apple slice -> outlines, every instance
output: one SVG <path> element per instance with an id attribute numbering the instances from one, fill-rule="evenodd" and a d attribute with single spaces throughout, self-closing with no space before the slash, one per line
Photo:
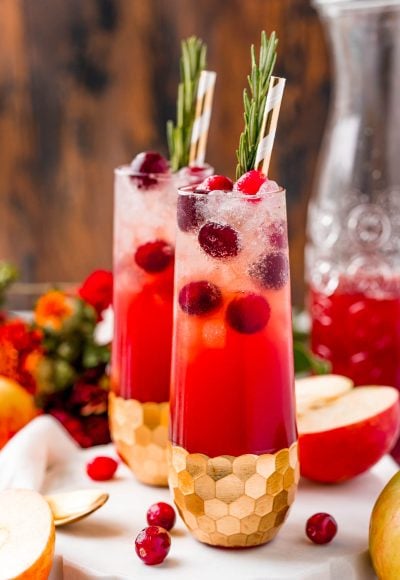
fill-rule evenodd
<path id="1" fill-rule="evenodd" d="M 46 501 L 39 493 L 28 490 L 7 490 L 0 493 L 0 580 L 47 580 L 51 570 L 53 560 L 55 541 L 55 529 L 51 511 Z"/>
<path id="2" fill-rule="evenodd" d="M 311 409 L 322 407 L 351 390 L 354 386 L 353 381 L 345 376 L 329 374 L 327 375 L 321 375 L 302 378 L 295 381 L 295 388 L 297 415 L 303 415 Z"/>
<path id="3" fill-rule="evenodd" d="M 400 432 L 400 415 L 399 394 L 397 390 L 391 387 L 379 386 L 369 386 L 355 388 L 322 407 L 309 410 L 298 418 L 300 468 L 302 476 L 319 482 L 334 483 L 349 479 L 367 470 L 392 448 Z"/>

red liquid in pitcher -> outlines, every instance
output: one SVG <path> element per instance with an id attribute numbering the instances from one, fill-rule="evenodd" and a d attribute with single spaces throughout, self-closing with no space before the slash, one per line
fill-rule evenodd
<path id="1" fill-rule="evenodd" d="M 376 384 L 400 387 L 400 296 L 398 292 L 398 280 L 386 282 L 380 287 L 376 283 L 377 291 L 375 295 L 360 290 L 360 281 L 343 279 L 335 293 L 328 296 L 312 290 L 310 294 L 312 323 L 312 348 L 315 353 L 331 362 L 333 372 L 348 376 L 358 385 Z"/>

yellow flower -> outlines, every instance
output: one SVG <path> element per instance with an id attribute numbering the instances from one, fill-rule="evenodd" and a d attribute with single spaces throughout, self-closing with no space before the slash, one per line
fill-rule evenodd
<path id="1" fill-rule="evenodd" d="M 39 327 L 46 328 L 56 331 L 61 329 L 65 321 L 69 319 L 74 313 L 73 302 L 71 298 L 61 291 L 53 290 L 40 297 L 36 305 L 35 312 L 35 322 Z"/>

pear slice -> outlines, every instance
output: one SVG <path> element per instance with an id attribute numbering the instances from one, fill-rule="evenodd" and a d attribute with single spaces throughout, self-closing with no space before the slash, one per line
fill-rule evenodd
<path id="1" fill-rule="evenodd" d="M 7 490 L 0 493 L 0 580 L 47 580 L 51 570 L 53 560 L 55 543 L 55 530 L 52 513 L 46 501 L 39 493 L 29 490 Z"/>
<path id="2" fill-rule="evenodd" d="M 354 383 L 349 378 L 339 375 L 329 374 L 327 375 L 321 375 L 302 378 L 295 381 L 295 389 L 297 414 L 298 418 L 313 409 L 321 408 L 334 401 L 348 392 L 354 387 Z"/>

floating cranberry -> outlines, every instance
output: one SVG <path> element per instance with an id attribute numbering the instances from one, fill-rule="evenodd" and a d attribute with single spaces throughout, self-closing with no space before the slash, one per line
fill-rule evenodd
<path id="1" fill-rule="evenodd" d="M 199 184 L 208 175 L 212 172 L 212 168 L 208 165 L 202 166 L 187 166 L 180 169 L 178 175 L 181 182 L 185 185 L 195 184 Z"/>
<path id="2" fill-rule="evenodd" d="M 254 264 L 250 268 L 249 272 L 250 276 L 257 280 L 264 288 L 277 290 L 285 286 L 288 280 L 289 274 L 289 264 L 288 259 L 284 253 L 280 252 L 273 252 L 264 255 Z"/>
<path id="3" fill-rule="evenodd" d="M 131 168 L 132 172 L 131 179 L 137 186 L 140 189 L 148 189 L 158 183 L 156 175 L 159 174 L 164 174 L 169 172 L 169 166 L 167 160 L 157 152 L 150 151 L 140 153 L 135 157 L 131 163 Z"/>
<path id="4" fill-rule="evenodd" d="M 157 240 L 155 241 L 146 243 L 140 246 L 137 250 L 134 257 L 138 266 L 148 273 L 157 273 L 161 272 L 167 268 L 172 264 L 174 257 L 174 250 L 172 246 L 163 240 Z"/>
<path id="5" fill-rule="evenodd" d="M 86 469 L 87 474 L 93 481 L 104 481 L 112 479 L 118 467 L 118 462 L 114 459 L 105 455 L 96 457 L 88 463 L 87 462 Z"/>
<path id="6" fill-rule="evenodd" d="M 240 333 L 251 334 L 258 332 L 264 328 L 268 323 L 271 311 L 270 306 L 266 299 L 259 295 L 252 293 L 248 293 L 239 296 L 233 299 L 228 305 L 226 313 L 226 318 L 230 326 Z"/>
<path id="7" fill-rule="evenodd" d="M 150 506 L 147 512 L 147 521 L 150 526 L 159 526 L 169 531 L 173 528 L 176 520 L 176 514 L 174 508 L 170 505 L 164 502 L 159 502 Z"/>
<path id="8" fill-rule="evenodd" d="M 306 534 L 311 541 L 317 544 L 324 544 L 328 543 L 333 539 L 337 532 L 337 522 L 330 514 L 324 513 L 316 513 L 307 520 L 306 527 Z"/>
<path id="9" fill-rule="evenodd" d="M 156 174 L 163 174 L 169 172 L 169 166 L 168 162 L 162 155 L 157 152 L 151 151 L 142 152 L 135 156 L 131 163 L 131 168 L 133 172 L 138 173 L 143 173 L 147 174 L 151 173 Z"/>
<path id="10" fill-rule="evenodd" d="M 205 281 L 199 281 L 195 282 L 191 282 L 184 286 L 179 292 L 178 301 L 181 308 L 185 313 L 192 315 L 198 315 L 207 314 L 219 308 L 222 302 L 222 295 L 220 289 L 215 284 Z"/>
<path id="11" fill-rule="evenodd" d="M 283 220 L 277 220 L 269 225 L 267 229 L 267 236 L 270 243 L 273 248 L 277 249 L 283 249 L 287 248 L 288 244 L 287 231 L 286 222 Z"/>
<path id="12" fill-rule="evenodd" d="M 208 222 L 202 226 L 199 232 L 198 239 L 200 246 L 206 253 L 214 258 L 226 258 L 236 256 L 240 250 L 240 246 L 238 233 L 230 225 L 224 225 L 214 222 Z"/>
<path id="13" fill-rule="evenodd" d="M 187 169 L 187 173 L 193 176 L 195 176 L 202 173 L 206 170 L 206 167 L 202 166 L 190 166 L 185 169 Z"/>
<path id="14" fill-rule="evenodd" d="M 158 526 L 150 526 L 140 531 L 135 540 L 135 550 L 140 559 L 147 565 L 154 565 L 162 563 L 168 554 L 171 546 L 171 539 L 167 530 Z"/>
<path id="15" fill-rule="evenodd" d="M 185 195 L 178 195 L 177 210 L 177 221 L 179 229 L 184 232 L 187 232 L 195 230 L 204 222 L 203 208 L 205 200 L 202 196 L 193 194 Z"/>
<path id="16" fill-rule="evenodd" d="M 253 195 L 257 193 L 262 185 L 267 181 L 267 177 L 260 171 L 256 170 L 250 170 L 239 178 L 235 184 L 235 189 L 247 195 Z"/>
<path id="17" fill-rule="evenodd" d="M 217 190 L 226 191 L 232 191 L 233 187 L 233 183 L 231 179 L 225 176 L 221 175 L 213 175 L 208 177 L 200 184 L 196 188 L 196 192 L 208 192 Z"/>

